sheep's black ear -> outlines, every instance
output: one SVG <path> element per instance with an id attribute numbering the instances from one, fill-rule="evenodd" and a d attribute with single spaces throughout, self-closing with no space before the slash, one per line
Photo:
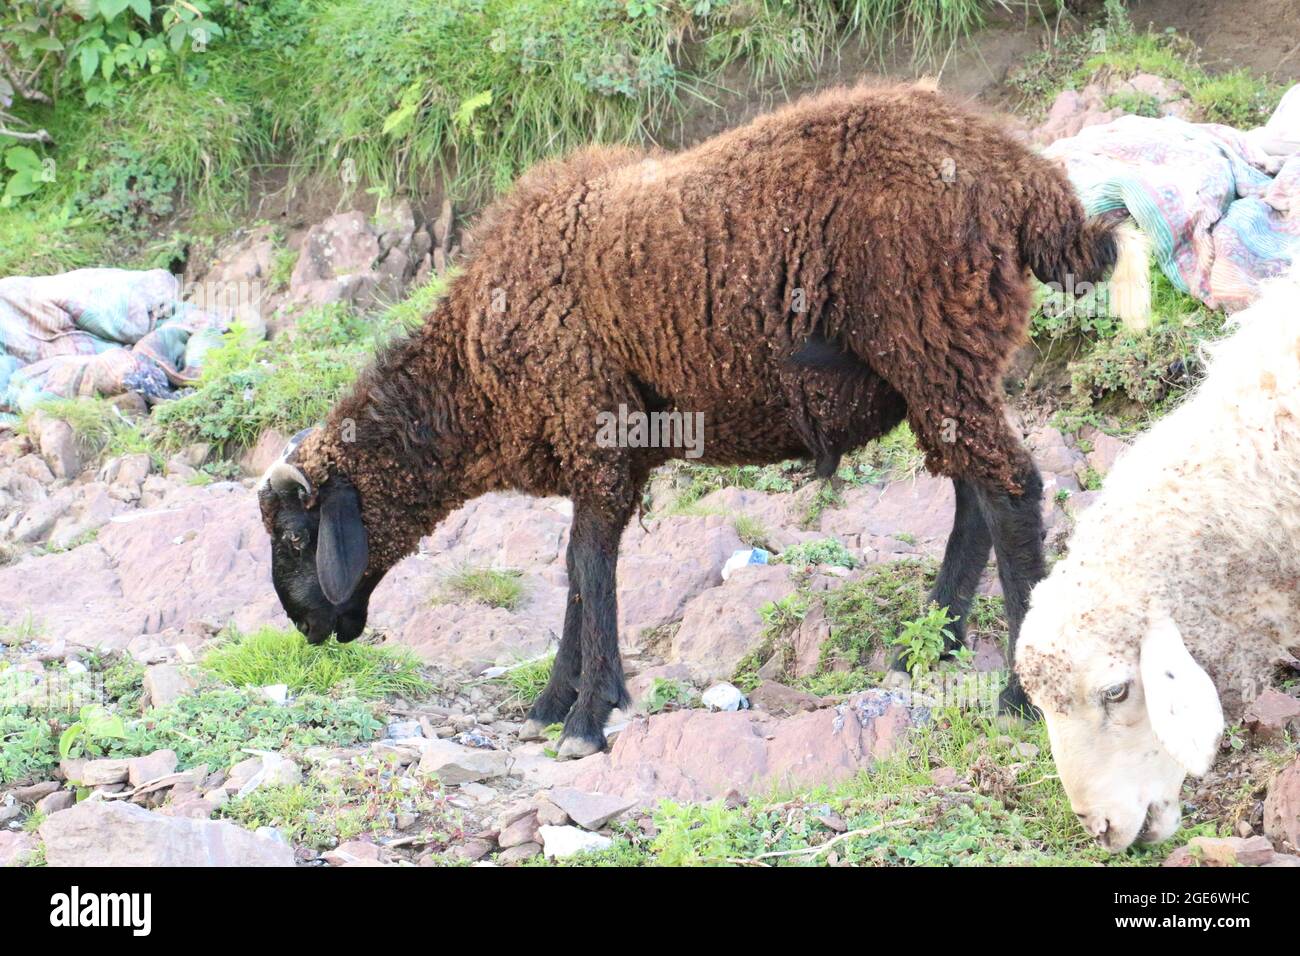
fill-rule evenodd
<path id="1" fill-rule="evenodd" d="M 358 494 L 352 484 L 335 479 L 327 483 L 321 490 L 321 513 L 316 554 L 316 563 L 319 582 L 326 597 L 332 604 L 339 605 L 348 600 L 356 589 L 368 563 L 368 547 L 366 531 L 362 521 Z"/>

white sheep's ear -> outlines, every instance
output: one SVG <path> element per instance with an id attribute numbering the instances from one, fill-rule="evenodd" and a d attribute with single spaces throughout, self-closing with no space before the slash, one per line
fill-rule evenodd
<path id="1" fill-rule="evenodd" d="M 1172 757 L 1191 775 L 1200 776 L 1207 772 L 1215 759 L 1224 722 L 1220 701 L 1213 681 L 1191 656 L 1174 621 L 1166 614 L 1153 621 L 1141 644 L 1139 668 L 1150 722 L 1158 739 Z"/>

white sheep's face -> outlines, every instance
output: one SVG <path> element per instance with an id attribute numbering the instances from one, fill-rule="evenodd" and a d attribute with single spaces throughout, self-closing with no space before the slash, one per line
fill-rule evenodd
<path id="1" fill-rule="evenodd" d="M 1060 593 L 1050 586 L 1040 595 L 1036 589 L 1030 611 L 1023 624 L 1016 655 L 1016 669 L 1032 702 L 1042 710 L 1061 780 L 1072 807 L 1087 830 L 1108 850 L 1119 853 L 1136 841 L 1152 843 L 1168 839 L 1180 823 L 1180 792 L 1186 774 L 1203 775 L 1214 761 L 1223 727 L 1222 712 L 1213 682 L 1188 653 L 1174 621 L 1162 613 L 1149 622 L 1128 622 L 1140 627 L 1129 642 L 1118 642 L 1112 629 L 1088 628 L 1090 614 L 1065 615 L 1050 598 Z"/>

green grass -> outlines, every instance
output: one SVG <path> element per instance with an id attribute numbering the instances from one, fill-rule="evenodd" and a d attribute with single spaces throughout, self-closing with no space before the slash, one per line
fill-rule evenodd
<path id="1" fill-rule="evenodd" d="M 429 692 L 430 686 L 420 673 L 420 662 L 408 649 L 372 644 L 363 639 L 344 644 L 332 640 L 312 646 L 298 631 L 264 627 L 247 635 L 234 633 L 203 656 L 203 666 L 221 681 L 236 687 L 258 687 L 283 683 L 294 693 L 354 695 L 368 701 L 392 695 L 420 696 Z"/>
<path id="2" fill-rule="evenodd" d="M 772 550 L 768 542 L 769 530 L 761 520 L 745 514 L 739 514 L 733 520 L 733 527 L 741 541 L 751 547 Z"/>
<path id="3" fill-rule="evenodd" d="M 271 342 L 254 340 L 241 329 L 233 328 L 218 346 L 206 353 L 200 379 L 193 392 L 157 407 L 152 415 L 153 442 L 170 451 L 193 442 L 209 442 L 224 448 L 231 456 L 254 444 L 265 429 L 274 428 L 288 435 L 322 420 L 379 347 L 398 334 L 415 329 L 432 310 L 446 283 L 437 278 L 411 291 L 406 299 L 368 317 L 340 305 L 312 309 L 300 316 L 291 330 Z"/>
<path id="4" fill-rule="evenodd" d="M 1197 47 L 1187 38 L 1167 32 L 1136 31 L 1123 4 L 1116 0 L 1108 0 L 1104 25 L 1104 50 L 1097 50 L 1090 30 L 1064 36 L 1054 47 L 1028 58 L 1025 65 L 1011 75 L 1010 81 L 1038 111 L 1044 111 L 1063 89 L 1080 89 L 1101 76 L 1129 77 L 1139 73 L 1148 73 L 1177 81 L 1185 87 L 1199 121 L 1225 124 L 1243 129 L 1263 124 L 1276 106 L 1285 88 L 1241 69 L 1217 74 L 1207 73 L 1199 63 Z M 1118 94 L 1106 103 L 1138 115 L 1157 116 L 1156 104 L 1147 96 Z"/>
<path id="5" fill-rule="evenodd" d="M 71 89 L 50 107 L 18 102 L 13 109 L 30 126 L 48 129 L 54 142 L 40 151 L 57 164 L 55 180 L 15 209 L 0 210 L 0 274 L 47 273 L 111 259 L 118 265 L 165 264 L 213 220 L 222 220 L 245 201 L 253 169 L 279 165 L 297 182 L 320 172 L 341 179 L 346 191 L 419 189 L 439 175 L 462 200 L 502 189 L 533 162 L 593 141 L 650 143 L 682 118 L 685 106 L 714 99 L 727 67 L 740 63 L 739 83 L 779 84 L 808 75 L 848 39 L 884 52 L 901 39 L 912 42 L 918 57 L 937 60 L 952 39 L 977 25 L 991 0 L 714 0 L 411 0 L 278 0 L 268 4 L 221 4 L 212 15 L 225 31 L 206 51 L 154 73 L 117 77 L 107 102 L 91 107 Z M 142 222 L 113 214 L 136 204 L 146 178 L 121 182 L 105 197 L 106 173 L 125 158 L 174 186 L 177 215 L 163 214 L 161 204 Z M 284 263 L 277 262 L 276 281 L 285 278 Z"/>
<path id="6" fill-rule="evenodd" d="M 528 595 L 528 586 L 520 571 L 464 566 L 450 572 L 443 581 L 435 601 L 439 603 L 469 602 L 513 611 L 522 606 Z"/>
<path id="7" fill-rule="evenodd" d="M 91 657 L 86 658 L 89 673 L 73 676 L 47 665 L 47 679 L 66 680 L 68 692 L 54 699 L 74 701 L 78 685 L 90 693 L 103 689 L 104 703 L 89 716 L 121 722 L 121 735 L 96 735 L 79 738 L 78 750 L 114 758 L 146 755 L 160 749 L 175 749 L 181 769 L 202 764 L 221 770 L 246 757 L 245 748 L 295 753 L 316 745 L 342 746 L 377 738 L 386 724 L 381 704 L 342 694 L 353 682 L 345 681 L 335 685 L 328 695 L 306 691 L 282 705 L 269 701 L 255 688 L 241 689 L 219 684 L 211 673 L 197 691 L 166 706 L 139 713 L 143 669 L 126 656 Z M 59 738 L 83 717 L 78 706 L 65 711 L 6 703 L 0 714 L 0 786 L 46 779 L 60 759 Z M 0 690 L 8 674 L 6 663 L 0 658 Z M 408 676 L 399 682 L 404 687 L 414 686 Z M 376 680 L 391 683 L 392 677 L 382 676 Z"/>
<path id="8" fill-rule="evenodd" d="M 858 562 L 844 545 L 835 538 L 825 538 L 820 540 L 804 542 L 793 545 L 782 551 L 778 558 L 778 563 L 786 564 L 797 568 L 804 569 L 820 565 L 837 566 L 849 569 L 855 568 Z"/>
<path id="9" fill-rule="evenodd" d="M 128 454 L 153 452 L 149 442 L 139 425 L 124 416 L 109 402 L 101 398 L 82 397 L 78 398 L 54 398 L 39 401 L 24 418 L 24 428 L 30 431 L 30 420 L 34 411 L 67 422 L 73 430 L 80 452 L 87 458 L 110 458 Z"/>
<path id="10" fill-rule="evenodd" d="M 549 681 L 555 660 L 555 653 L 550 653 L 539 658 L 514 665 L 498 679 L 512 690 L 517 700 L 525 707 L 531 705 L 540 695 Z"/>
<path id="11" fill-rule="evenodd" d="M 731 809 L 718 802 L 701 805 L 659 804 L 653 815 L 656 833 L 650 839 L 627 827 L 611 850 L 582 861 L 591 865 L 709 866 L 724 865 L 807 866 L 835 863 L 866 866 L 1126 866 L 1157 865 L 1173 847 L 1197 835 L 1214 834 L 1218 828 L 1210 822 L 1182 828 L 1174 841 L 1113 856 L 1094 842 L 1077 823 L 1055 773 L 1042 724 L 1005 729 L 955 711 L 942 711 L 932 724 L 912 730 L 903 749 L 845 783 L 794 793 L 780 793 Z M 934 787 L 930 772 L 939 767 L 953 768 L 961 782 L 957 788 Z M 822 822 L 833 815 L 843 821 L 844 835 Z M 1015 745 L 1030 744 L 1034 749 L 1022 753 Z"/>

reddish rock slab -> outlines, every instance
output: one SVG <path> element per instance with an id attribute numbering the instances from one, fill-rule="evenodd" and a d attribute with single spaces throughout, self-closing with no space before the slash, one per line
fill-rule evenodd
<path id="1" fill-rule="evenodd" d="M 760 611 L 765 604 L 782 600 L 796 589 L 791 579 L 792 569 L 785 565 L 746 565 L 736 570 L 722 586 L 710 589 L 692 600 L 685 610 L 680 627 L 672 639 L 669 655 L 670 662 L 685 665 L 698 680 L 725 680 L 731 676 L 742 659 L 759 647 L 763 639 L 764 624 Z"/>
<path id="2" fill-rule="evenodd" d="M 609 753 L 586 758 L 572 784 L 577 789 L 631 798 L 639 805 L 651 805 L 664 798 L 692 802 L 723 798 L 733 791 L 745 796 L 778 788 L 804 787 L 844 781 L 893 751 L 911 720 L 901 695 L 874 689 L 854 697 L 838 706 L 780 719 L 752 711 L 711 713 L 697 709 L 636 719 L 619 736 Z"/>
<path id="3" fill-rule="evenodd" d="M 1285 841 L 1293 849 L 1300 849 L 1300 757 L 1278 773 L 1269 786 L 1264 804 L 1263 826 L 1266 834 L 1275 841 Z"/>
<path id="4" fill-rule="evenodd" d="M 1300 701 L 1290 695 L 1268 688 L 1251 702 L 1243 716 L 1243 722 L 1257 739 L 1269 741 L 1282 740 L 1288 731 L 1300 730 Z"/>

